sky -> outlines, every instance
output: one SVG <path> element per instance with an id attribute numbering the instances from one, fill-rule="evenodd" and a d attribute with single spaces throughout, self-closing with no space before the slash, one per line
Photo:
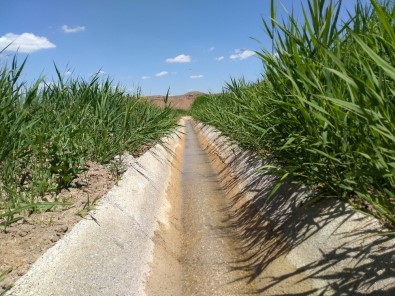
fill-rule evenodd
<path id="1" fill-rule="evenodd" d="M 47 81 L 56 80 L 54 62 L 65 78 L 70 77 L 88 79 L 95 73 L 108 77 L 132 93 L 140 89 L 143 95 L 164 95 L 169 88 L 172 95 L 183 94 L 190 91 L 219 92 L 231 78 L 243 78 L 247 81 L 255 81 L 261 77 L 263 70 L 262 63 L 254 52 L 270 46 L 269 38 L 265 35 L 262 19 L 270 20 L 270 0 L 66 0 L 0 0 L 0 50 L 14 41 L 7 49 L 0 54 L 0 64 L 10 63 L 16 51 L 20 62 L 28 56 L 22 79 L 31 83 L 40 77 L 44 77 Z M 296 14 L 301 14 L 300 0 L 277 1 L 280 11 L 295 9 Z M 349 9 L 353 7 L 355 0 L 344 0 L 344 9 Z"/>

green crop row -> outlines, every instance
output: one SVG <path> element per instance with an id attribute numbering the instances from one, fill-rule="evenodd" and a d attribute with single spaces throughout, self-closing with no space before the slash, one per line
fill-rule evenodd
<path id="1" fill-rule="evenodd" d="M 24 213 L 40 210 L 47 210 L 63 202 L 47 202 L 42 197 L 49 193 L 57 193 L 62 189 L 70 185 L 72 181 L 84 168 L 85 163 L 89 160 L 107 164 L 113 157 L 126 151 L 137 153 L 142 147 L 160 142 L 160 138 L 175 130 L 177 123 L 177 114 L 169 108 L 159 109 L 140 99 L 138 93 L 134 96 L 127 95 L 118 85 L 114 85 L 109 78 L 101 78 L 98 74 L 91 77 L 89 81 L 78 78 L 64 79 L 56 67 L 57 81 L 48 83 L 41 79 L 30 85 L 20 80 L 26 60 L 19 66 L 15 57 L 10 65 L 2 65 L 0 75 L 0 224 L 6 226 L 20 219 Z"/>
<path id="2" fill-rule="evenodd" d="M 371 1 L 367 4 L 359 1 L 346 22 L 339 20 L 341 1 L 309 0 L 303 10 L 303 20 L 298 20 L 291 14 L 281 21 L 277 21 L 275 5 L 272 0 L 271 20 L 263 23 L 266 33 L 272 40 L 272 49 L 256 52 L 264 67 L 261 81 L 246 84 L 243 79 L 231 81 L 221 94 L 204 96 L 196 100 L 191 113 L 195 118 L 215 126 L 225 134 L 236 140 L 243 146 L 271 160 L 271 164 L 262 168 L 267 174 L 279 175 L 279 183 L 273 187 L 272 194 L 287 178 L 310 189 L 312 199 L 323 198 L 336 198 L 346 200 L 358 209 L 377 217 L 389 227 L 395 227 L 395 6 L 393 1 Z"/>

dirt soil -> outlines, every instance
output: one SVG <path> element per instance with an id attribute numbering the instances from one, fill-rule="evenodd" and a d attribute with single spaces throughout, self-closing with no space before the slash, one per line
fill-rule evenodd
<path id="1" fill-rule="evenodd" d="M 188 110 L 191 108 L 192 104 L 196 98 L 202 95 L 204 95 L 204 93 L 196 91 L 192 92 L 189 92 L 183 95 L 173 96 L 169 96 L 169 100 L 171 107 L 175 109 Z M 164 107 L 164 103 L 163 96 L 156 95 L 158 96 L 149 96 L 145 97 L 146 99 L 150 101 L 155 105 L 160 107 Z"/>
<path id="2" fill-rule="evenodd" d="M 0 284 L 0 293 L 4 291 L 8 286 L 13 284 L 18 278 L 25 274 L 32 264 L 43 254 L 68 232 L 78 222 L 82 219 L 94 219 L 87 211 L 94 209 L 94 203 L 109 191 L 116 183 L 116 177 L 105 167 L 96 163 L 87 163 L 87 171 L 80 174 L 78 178 L 74 180 L 72 187 L 62 191 L 57 197 L 57 201 L 63 201 L 72 202 L 71 206 L 57 208 L 47 212 L 31 214 L 18 222 L 7 228 L 5 233 L 3 228 L 0 231 L 0 274 L 5 271 L 11 269 L 11 271 Z"/>

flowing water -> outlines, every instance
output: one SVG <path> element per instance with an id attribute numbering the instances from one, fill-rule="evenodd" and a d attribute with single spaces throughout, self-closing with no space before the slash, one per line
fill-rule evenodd
<path id="1" fill-rule="evenodd" d="M 182 219 L 183 235 L 182 255 L 181 259 L 182 265 L 182 285 L 183 295 L 239 295 L 246 292 L 245 284 L 240 281 L 243 275 L 235 271 L 231 272 L 231 267 L 239 258 L 231 238 L 224 223 L 227 217 L 225 210 L 226 206 L 224 193 L 220 187 L 216 174 L 211 166 L 207 153 L 203 151 L 189 122 L 186 127 L 186 143 L 181 178 Z"/>
<path id="2" fill-rule="evenodd" d="M 174 166 L 172 177 L 167 193 L 167 198 L 170 205 L 169 222 L 160 226 L 155 238 L 155 245 L 154 258 L 150 275 L 146 287 L 147 295 L 175 296 L 202 295 L 218 296 L 245 295 L 289 295 L 288 292 L 303 292 L 293 288 L 299 277 L 293 282 L 285 281 L 277 287 L 260 290 L 257 286 L 270 285 L 270 279 L 276 276 L 281 277 L 281 272 L 292 272 L 293 268 L 283 256 L 268 266 L 267 272 L 262 272 L 259 279 L 249 281 L 251 277 L 251 270 L 242 269 L 242 265 L 246 263 L 240 247 L 240 242 L 235 240 L 231 230 L 228 226 L 227 198 L 219 183 L 218 176 L 213 168 L 206 151 L 202 149 L 191 123 L 187 121 L 184 139 L 176 153 L 179 159 Z"/>

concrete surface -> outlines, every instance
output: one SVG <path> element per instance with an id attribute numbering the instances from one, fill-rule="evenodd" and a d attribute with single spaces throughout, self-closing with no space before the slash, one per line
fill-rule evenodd
<path id="1" fill-rule="evenodd" d="M 201 142 L 208 152 L 231 202 L 230 215 L 233 226 L 243 244 L 246 253 L 243 270 L 249 270 L 251 280 L 256 281 L 258 295 L 296 295 L 289 290 L 291 285 L 301 285 L 308 280 L 314 287 L 297 295 L 395 295 L 395 237 L 380 236 L 376 234 L 384 230 L 377 220 L 354 211 L 347 204 L 333 200 L 325 200 L 312 205 L 305 205 L 307 190 L 287 184 L 282 185 L 273 198 L 269 199 L 268 195 L 275 181 L 272 176 L 266 176 L 259 172 L 259 167 L 265 163 L 252 153 L 242 150 L 220 134 L 215 128 L 198 123 L 195 127 Z M 281 273 L 285 261 L 294 267 L 294 272 Z M 295 283 L 292 279 L 302 274 L 303 278 Z M 271 289 L 279 287 L 275 292 Z M 281 275 L 275 275 L 280 271 Z"/>
<path id="2" fill-rule="evenodd" d="M 210 161 L 207 153 L 202 148 L 189 122 L 186 122 L 186 136 L 181 140 L 186 143 L 180 146 L 182 151 L 177 151 L 171 179 L 167 192 L 167 198 L 172 207 L 167 213 L 170 223 L 161 226 L 155 234 L 154 258 L 151 267 L 151 271 L 147 283 L 146 291 L 148 296 L 221 295 L 252 295 L 261 294 L 256 284 L 261 284 L 260 279 L 250 279 L 250 268 L 245 268 L 245 254 L 234 227 L 230 224 L 228 207 L 230 202 L 224 191 L 220 186 L 218 176 L 215 172 L 215 164 Z M 277 285 L 265 291 L 264 295 L 295 295 L 310 291 L 312 287 L 302 271 L 281 285 Z M 276 259 L 275 264 L 267 269 L 266 274 L 270 276 L 279 276 L 294 273 L 297 269 L 284 258 Z"/>
<path id="3" fill-rule="evenodd" d="M 182 270 L 182 295 L 230 296 L 235 295 L 255 295 L 249 292 L 250 286 L 239 280 L 246 275 L 242 270 L 235 271 L 233 267 L 241 258 L 231 232 L 225 222 L 227 218 L 226 208 L 227 204 L 225 193 L 220 186 L 217 175 L 214 171 L 206 152 L 202 150 L 191 124 L 187 122 L 186 128 L 185 151 L 181 177 L 181 197 L 183 240 L 181 256 Z"/>
<path id="4" fill-rule="evenodd" d="M 80 222 L 61 240 L 38 259 L 26 275 L 19 279 L 14 286 L 6 295 L 36 296 L 85 295 L 144 295 L 145 280 L 147 276 L 154 246 L 152 239 L 159 222 L 165 218 L 165 213 L 169 207 L 165 197 L 165 192 L 169 179 L 173 153 L 179 142 L 179 137 L 175 136 L 167 139 L 165 144 L 167 148 L 157 145 L 138 159 L 128 158 L 124 161 L 129 166 L 119 183 L 102 199 L 94 212 L 86 219 Z"/>

